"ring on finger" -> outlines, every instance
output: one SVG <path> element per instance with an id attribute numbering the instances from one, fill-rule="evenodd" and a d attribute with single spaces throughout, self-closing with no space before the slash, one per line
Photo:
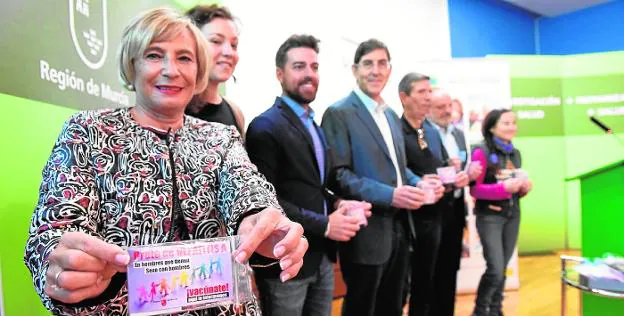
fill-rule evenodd
<path id="1" fill-rule="evenodd" d="M 60 270 L 55 274 L 54 279 L 54 284 L 51 285 L 52 288 L 57 289 L 62 289 L 62 288 L 59 284 L 59 278 L 63 270 Z"/>

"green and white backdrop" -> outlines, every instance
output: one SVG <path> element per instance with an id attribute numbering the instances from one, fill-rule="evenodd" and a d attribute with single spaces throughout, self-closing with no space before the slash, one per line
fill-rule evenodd
<path id="1" fill-rule="evenodd" d="M 419 62 L 413 64 L 413 70 L 425 73 L 433 77 L 434 84 L 449 91 L 462 101 L 464 109 L 464 126 L 470 126 L 466 131 L 470 143 L 478 142 L 480 134 L 480 125 L 467 122 L 471 111 L 481 118 L 492 108 L 511 108 L 517 114 L 518 134 L 513 143 L 522 151 L 523 168 L 527 170 L 534 183 L 534 191 L 522 200 L 522 217 L 518 248 L 520 254 L 551 252 L 560 249 L 581 249 L 580 204 L 579 182 L 565 180 L 624 158 L 624 147 L 617 138 L 624 138 L 624 51 L 592 54 L 559 56 L 490 56 L 478 59 L 460 59 Z M 469 214 L 467 242 L 471 254 L 462 260 L 462 269 L 459 274 L 458 291 L 473 291 L 484 268 L 479 241 L 475 236 L 474 217 Z M 508 269 L 508 288 L 517 287 L 517 264 L 513 258 Z M 599 119 L 613 130 L 616 135 L 607 135 L 589 120 L 590 115 Z"/>
<path id="2" fill-rule="evenodd" d="M 0 313 L 8 315 L 47 315 L 36 294 L 22 259 L 31 214 L 36 203 L 42 168 L 64 121 L 76 110 L 133 105 L 133 95 L 123 90 L 116 77 L 115 53 L 122 29 L 137 12 L 159 5 L 187 8 L 199 0 L 143 0 L 137 1 L 69 0 L 52 2 L 32 1 L 1 1 L 0 6 L 0 109 L 0 138 L 3 150 L 0 159 L 0 265 L 1 278 Z M 545 252 L 568 247 L 579 248 L 579 183 L 566 183 L 564 179 L 620 159 L 624 156 L 624 148 L 588 122 L 588 110 L 618 132 L 624 131 L 624 52 L 570 56 L 494 56 L 486 60 L 507 63 L 511 81 L 511 102 L 519 117 L 519 134 L 515 144 L 522 150 L 525 167 L 536 184 L 534 191 L 522 204 L 523 217 L 519 243 L 519 253 Z M 320 31 L 326 38 L 320 57 L 326 67 L 319 93 L 323 104 L 315 105 L 320 118 L 328 102 L 348 93 L 349 63 L 353 52 L 342 52 L 343 48 L 374 35 L 387 42 L 393 52 L 393 75 L 386 91 L 394 109 L 401 111 L 395 94 L 397 81 L 408 71 L 415 71 L 409 58 L 419 60 L 446 59 L 450 57 L 450 45 L 448 31 L 446 7 L 433 7 L 410 2 L 410 10 L 403 10 L 405 3 L 392 0 L 387 13 L 388 29 L 376 34 L 342 23 Z M 259 113 L 271 104 L 272 95 L 280 94 L 277 84 L 249 93 L 260 81 L 255 76 L 274 76 L 269 66 L 259 72 L 254 67 L 273 63 L 270 58 L 285 37 L 271 39 L 267 62 L 261 63 L 251 55 L 264 49 L 260 39 L 267 36 L 266 23 L 262 26 L 262 34 L 254 34 L 255 27 L 246 25 L 253 15 L 241 2 L 225 1 L 236 8 L 237 15 L 245 17 L 241 39 L 241 62 L 236 72 L 241 82 L 231 91 L 242 90 L 235 96 L 245 101 L 241 106 L 252 109 L 248 114 Z M 414 47 L 396 35 L 396 28 L 415 27 L 414 22 L 435 26 L 428 48 Z M 291 2 L 275 0 L 264 5 L 275 15 L 263 20 L 279 22 L 279 7 Z M 419 19 L 407 18 L 413 12 L 427 12 Z M 345 15 L 358 6 L 344 4 Z M 275 23 L 274 32 L 283 32 L 283 25 Z M 310 19 L 310 29 L 317 30 L 318 23 Z M 331 69 L 340 69 L 340 73 L 331 76 Z M 307 30 L 299 26 L 295 31 L 302 32 Z M 244 43 L 258 43 L 248 47 Z"/>
<path id="3" fill-rule="evenodd" d="M 240 33 L 240 60 L 235 73 L 237 81 L 230 80 L 225 87 L 229 96 L 241 106 L 248 121 L 269 107 L 281 90 L 275 76 L 274 56 L 279 45 L 292 33 L 311 33 L 322 40 L 319 61 L 323 66 L 321 83 L 314 107 L 319 119 L 328 105 L 347 94 L 355 84 L 350 68 L 356 44 L 371 37 L 383 39 L 393 52 L 393 67 L 397 77 L 407 71 L 400 63 L 413 59 L 451 58 L 447 1 L 372 0 L 369 5 L 361 5 L 361 0 L 318 0 L 312 6 L 306 0 L 271 0 L 267 1 L 213 0 L 69 0 L 47 1 L 24 0 L 20 1 L 0 1 L 0 105 L 3 111 L 0 120 L 1 142 L 3 150 L 0 161 L 0 255 L 4 304 L 0 303 L 6 315 L 47 315 L 34 291 L 22 258 L 30 217 L 36 203 L 42 168 L 64 121 L 76 110 L 133 105 L 133 95 L 123 90 L 116 78 L 115 54 L 122 29 L 137 12 L 160 5 L 167 5 L 183 9 L 189 8 L 197 3 L 221 2 L 228 6 L 239 19 Z M 396 29 L 436 29 L 420 38 L 430 44 L 425 47 L 397 36 Z M 344 18 L 352 16 L 364 20 L 377 20 L 378 24 L 345 23 Z M 398 98 L 394 89 L 387 89 L 387 98 L 396 107 Z M 304 6 L 307 14 L 295 14 Z M 319 23 L 319 16 L 323 16 L 323 23 Z"/>
<path id="4" fill-rule="evenodd" d="M 520 242 L 522 252 L 541 252 L 565 247 L 578 249 L 582 246 L 580 242 L 580 199 L 578 182 L 565 182 L 566 179 L 620 160 L 624 157 L 624 148 L 616 138 L 624 136 L 624 51 L 592 54 L 560 56 L 496 56 L 492 58 L 507 60 L 510 66 L 513 110 L 517 113 L 519 131 L 516 144 L 523 152 L 523 161 L 535 183 L 534 192 L 524 200 Z M 589 114 L 594 116 L 613 129 L 616 135 L 607 135 L 589 120 Z"/>

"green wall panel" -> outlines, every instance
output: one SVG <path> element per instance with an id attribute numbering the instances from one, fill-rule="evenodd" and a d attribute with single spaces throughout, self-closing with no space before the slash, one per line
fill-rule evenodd
<path id="1" fill-rule="evenodd" d="M 620 165 L 581 179 L 582 207 L 582 225 L 583 229 L 582 240 L 582 255 L 590 258 L 601 257 L 608 252 L 624 257 L 624 238 L 622 238 L 622 223 L 624 223 L 624 196 L 622 192 L 624 185 L 624 166 Z M 583 294 L 583 315 L 588 316 L 617 315 L 624 315 L 624 300 L 601 297 L 597 297 L 590 294 Z"/>
<path id="2" fill-rule="evenodd" d="M 564 56 L 491 56 L 489 57 L 508 61 L 510 68 L 514 112 L 518 114 L 518 136 L 514 143 L 521 144 L 524 161 L 536 156 L 539 162 L 531 166 L 526 165 L 534 182 L 535 188 L 522 205 L 523 216 L 519 242 L 520 253 L 567 248 L 580 248 L 581 220 L 580 192 L 578 182 L 566 182 L 565 178 L 575 176 L 621 159 L 624 155 L 624 147 L 611 135 L 606 135 L 589 120 L 588 114 L 593 114 L 624 138 L 624 52 L 607 53 Z M 539 145 L 538 138 L 548 138 L 561 135 L 555 149 L 548 144 Z M 541 111 L 542 117 L 536 119 L 522 114 Z M 543 205 L 548 205 L 547 216 L 537 211 L 543 209 Z M 539 103 L 545 100 L 550 101 L 555 100 L 555 104 L 546 105 Z M 554 238 L 561 233 L 562 238 Z"/>
<path id="3" fill-rule="evenodd" d="M 75 110 L 3 94 L 0 94 L 0 101 L 3 111 L 0 132 L 4 154 L 0 155 L 0 164 L 1 168 L 0 189 L 2 196 L 0 200 L 0 240 L 2 276 L 5 315 L 49 315 L 34 290 L 30 275 L 23 261 L 24 249 L 31 217 L 37 201 L 39 187 L 41 180 L 41 172 L 64 122 Z"/>
<path id="4" fill-rule="evenodd" d="M 521 226 L 518 244 L 520 253 L 528 253 L 545 252 L 562 248 L 565 243 L 565 226 L 561 223 L 565 215 L 565 188 L 561 185 L 565 177 L 565 167 L 562 160 L 555 163 L 545 163 L 549 157 L 560 157 L 565 154 L 563 137 L 529 137 L 517 138 L 513 144 L 522 152 L 523 168 L 527 170 L 534 184 L 533 191 L 521 200 Z"/>
<path id="5" fill-rule="evenodd" d="M 581 249 L 581 222 L 580 189 L 580 185 L 579 181 L 568 181 L 566 184 L 566 217 L 567 220 L 566 225 L 566 248 L 575 249 Z"/>

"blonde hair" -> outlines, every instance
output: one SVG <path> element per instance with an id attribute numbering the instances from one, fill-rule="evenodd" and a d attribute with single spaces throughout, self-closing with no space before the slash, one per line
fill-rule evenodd
<path id="1" fill-rule="evenodd" d="M 195 93 L 198 93 L 206 89 L 208 82 L 208 76 L 210 65 L 210 57 L 208 51 L 208 45 L 202 33 L 193 23 L 188 17 L 183 16 L 177 11 L 171 8 L 162 7 L 149 10 L 142 13 L 137 16 L 127 25 L 122 34 L 121 43 L 118 50 L 117 59 L 119 64 L 118 71 L 119 78 L 124 87 L 130 91 L 135 91 L 134 84 L 136 73 L 134 65 L 134 61 L 141 56 L 147 48 L 152 42 L 157 41 L 173 39 L 186 29 L 189 30 L 196 43 L 196 51 L 197 73 Z"/>

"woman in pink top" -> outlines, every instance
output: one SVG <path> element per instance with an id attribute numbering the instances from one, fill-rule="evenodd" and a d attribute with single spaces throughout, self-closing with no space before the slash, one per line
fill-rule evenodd
<path id="1" fill-rule="evenodd" d="M 532 189 L 532 184 L 521 169 L 521 155 L 511 142 L 517 131 L 515 114 L 511 110 L 505 109 L 496 109 L 488 113 L 483 122 L 482 129 L 484 141 L 472 151 L 472 161 L 479 161 L 484 168 L 482 173 L 471 188 L 471 195 L 476 198 L 475 209 L 477 228 L 483 248 L 483 253 L 487 264 L 487 268 L 480 281 L 477 294 L 475 309 L 473 315 L 479 316 L 486 315 L 502 315 L 502 303 L 505 280 L 505 270 L 515 248 L 519 230 L 520 216 L 519 198 L 527 194 Z"/>

